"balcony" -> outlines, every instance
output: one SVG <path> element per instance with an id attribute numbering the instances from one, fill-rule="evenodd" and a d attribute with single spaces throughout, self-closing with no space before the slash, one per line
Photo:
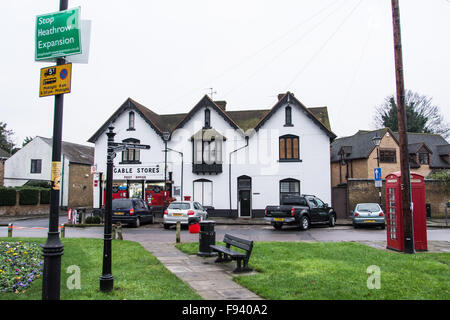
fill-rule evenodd
<path id="1" fill-rule="evenodd" d="M 196 174 L 215 174 L 222 173 L 222 164 L 215 164 L 217 163 L 211 164 L 207 164 L 204 163 L 200 164 L 193 164 L 193 170 L 192 172 Z"/>

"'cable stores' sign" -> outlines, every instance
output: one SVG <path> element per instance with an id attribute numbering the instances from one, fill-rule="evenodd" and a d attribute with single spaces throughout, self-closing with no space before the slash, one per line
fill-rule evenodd
<path id="1" fill-rule="evenodd" d="M 82 54 L 80 37 L 79 18 L 80 7 L 37 16 L 36 21 L 36 37 L 35 60 L 41 60 L 48 59 L 70 55 L 78 54 Z"/>

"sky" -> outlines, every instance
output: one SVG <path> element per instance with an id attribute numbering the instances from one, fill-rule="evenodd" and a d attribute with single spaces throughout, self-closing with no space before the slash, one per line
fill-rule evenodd
<path id="1" fill-rule="evenodd" d="M 395 75 L 391 1 L 387 0 L 175 0 L 81 1 L 69 0 L 69 8 L 81 7 L 81 19 L 91 20 L 92 25 L 88 64 L 72 64 L 72 92 L 64 96 L 63 140 L 88 145 L 87 141 L 129 96 L 158 114 L 187 113 L 206 94 L 213 92 L 213 100 L 227 100 L 227 110 L 269 109 L 275 105 L 279 93 L 291 92 L 307 107 L 327 106 L 332 130 L 338 137 L 349 136 L 361 129 L 375 129 L 373 121 L 376 106 L 382 104 L 386 97 L 395 93 Z M 52 137 L 53 127 L 54 97 L 39 97 L 39 83 L 40 69 L 53 64 L 34 61 L 36 16 L 60 10 L 58 0 L 23 0 L 19 1 L 0 1 L 0 27 L 2 31 L 0 57 L 0 122 L 7 122 L 7 129 L 14 130 L 13 140 L 19 147 L 27 136 Z M 405 88 L 429 96 L 440 109 L 446 121 L 450 121 L 450 85 L 448 79 L 450 72 L 450 0 L 400 0 L 400 10 Z"/>

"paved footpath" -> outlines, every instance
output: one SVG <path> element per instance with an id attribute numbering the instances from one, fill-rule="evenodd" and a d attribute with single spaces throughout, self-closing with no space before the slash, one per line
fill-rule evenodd
<path id="1" fill-rule="evenodd" d="M 262 300 L 259 296 L 238 284 L 232 280 L 233 276 L 232 271 L 235 267 L 236 263 L 235 261 L 218 265 L 214 263 L 215 257 L 211 257 L 205 258 L 192 255 L 187 255 L 176 248 L 174 243 L 158 242 L 157 243 L 143 240 L 138 241 L 146 249 L 150 252 L 169 270 L 195 290 L 202 297 L 207 300 Z"/>

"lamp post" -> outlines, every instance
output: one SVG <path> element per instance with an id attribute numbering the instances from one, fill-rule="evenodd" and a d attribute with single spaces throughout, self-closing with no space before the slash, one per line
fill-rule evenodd
<path id="1" fill-rule="evenodd" d="M 178 151 L 170 148 L 167 148 L 167 150 L 175 152 L 181 155 L 181 201 L 183 201 L 183 169 L 184 165 L 183 158 L 183 152 Z"/>
<path id="2" fill-rule="evenodd" d="M 163 210 L 167 209 L 166 208 L 166 203 L 167 199 L 166 194 L 167 185 L 166 187 L 167 177 L 167 143 L 170 138 L 170 132 L 167 130 L 166 129 L 163 133 L 163 138 L 165 146 L 165 151 L 164 149 L 165 157 L 164 176 L 164 191 L 163 195 L 164 199 L 164 205 Z"/>
<path id="3" fill-rule="evenodd" d="M 377 150 L 377 158 L 376 156 L 377 162 L 377 167 L 380 168 L 380 157 L 379 148 L 381 141 L 382 138 L 378 135 L 378 131 L 375 136 L 372 139 L 372 141 L 375 146 Z M 379 204 L 381 207 L 381 188 L 383 187 L 379 186 Z"/>
<path id="4" fill-rule="evenodd" d="M 104 242 L 103 265 L 102 274 L 100 278 L 100 290 L 103 292 L 111 291 L 113 288 L 113 277 L 111 269 L 112 259 L 111 255 L 112 251 L 111 244 L 112 246 L 112 197 L 113 175 L 113 160 L 115 156 L 113 145 L 115 133 L 113 131 L 114 127 L 111 126 L 107 128 L 110 130 L 106 133 L 108 138 L 107 149 L 107 159 L 106 182 L 105 212 L 104 221 Z"/>

